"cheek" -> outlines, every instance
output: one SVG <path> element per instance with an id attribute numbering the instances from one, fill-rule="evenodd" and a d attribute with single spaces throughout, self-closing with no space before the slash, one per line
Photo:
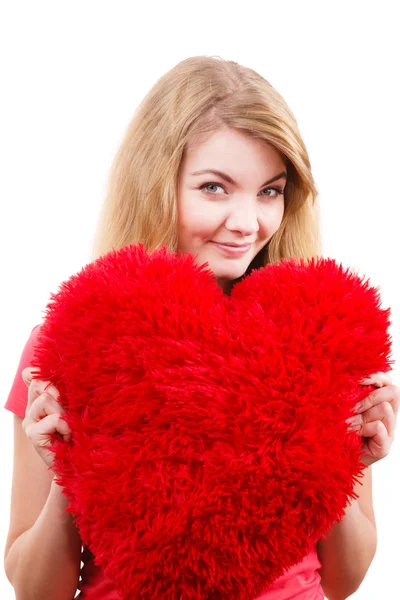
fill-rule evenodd
<path id="1" fill-rule="evenodd" d="M 179 222 L 179 229 L 182 234 L 189 234 L 207 237 L 207 234 L 211 233 L 220 226 L 223 221 L 224 216 L 222 213 L 221 208 L 216 205 L 205 204 L 200 201 L 193 201 L 190 203 L 184 203 L 180 206 L 178 214 Z"/>
<path id="2" fill-rule="evenodd" d="M 282 199 L 282 202 L 271 206 L 266 208 L 262 215 L 262 219 L 263 229 L 269 236 L 276 232 L 280 225 L 284 214 L 284 203 Z"/>

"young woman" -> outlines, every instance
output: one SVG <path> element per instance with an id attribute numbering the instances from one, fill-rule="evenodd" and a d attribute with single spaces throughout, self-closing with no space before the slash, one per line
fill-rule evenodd
<path id="1" fill-rule="evenodd" d="M 140 104 L 117 154 L 111 174 L 108 193 L 98 228 L 93 257 L 128 244 L 143 242 L 148 250 L 165 245 L 171 250 L 194 253 L 199 264 L 208 263 L 219 285 L 228 295 L 234 284 L 253 269 L 286 257 L 309 258 L 321 254 L 316 189 L 307 152 L 294 117 L 283 99 L 269 83 L 252 70 L 219 58 L 193 57 L 180 63 L 159 80 Z M 10 525 L 5 552 L 5 570 L 18 598 L 50 598 L 54 600 L 72 600 L 78 587 L 81 599 L 116 600 L 120 597 L 95 563 L 89 549 L 81 547 L 81 540 L 70 515 L 64 512 L 66 501 L 51 469 L 52 455 L 47 448 L 51 434 L 58 430 L 67 444 L 71 437 L 67 424 L 59 418 L 64 411 L 57 401 L 58 392 L 50 382 L 31 380 L 30 364 L 39 325 L 33 329 L 24 349 L 6 407 L 14 413 L 14 468 Z M 366 438 L 364 460 L 367 467 L 362 483 L 355 487 L 360 499 L 352 502 L 340 524 L 336 523 L 327 539 L 319 542 L 310 554 L 281 577 L 259 598 L 284 600 L 288 598 L 314 599 L 326 597 L 335 600 L 347 598 L 359 587 L 375 554 L 377 537 L 372 501 L 371 464 L 387 455 L 393 438 L 399 403 L 399 389 L 391 384 L 389 375 L 373 374 L 365 383 L 375 383 L 377 390 L 363 401 L 352 425 Z M 79 582 L 81 558 L 84 564 Z"/>

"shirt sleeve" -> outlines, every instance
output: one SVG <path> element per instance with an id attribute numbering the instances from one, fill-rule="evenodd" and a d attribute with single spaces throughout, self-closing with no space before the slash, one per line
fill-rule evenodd
<path id="1" fill-rule="evenodd" d="M 36 343 L 40 327 L 40 325 L 36 325 L 32 330 L 23 350 L 14 380 L 6 402 L 4 408 L 17 415 L 24 418 L 28 399 L 28 389 L 21 375 L 22 371 L 27 367 L 29 367 L 34 356 L 34 347 Z"/>

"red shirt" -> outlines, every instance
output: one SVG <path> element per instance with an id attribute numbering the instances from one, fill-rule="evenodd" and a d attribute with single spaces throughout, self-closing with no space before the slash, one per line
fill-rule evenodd
<path id="1" fill-rule="evenodd" d="M 256 600 L 324 600 L 324 593 L 320 583 L 321 579 L 318 571 L 322 566 L 320 562 L 315 547 L 301 562 L 294 566 L 272 584 L 264 594 L 258 596 Z M 104 574 L 101 568 L 95 565 L 93 556 L 88 548 L 84 547 L 81 559 L 84 564 L 81 570 L 81 578 L 78 588 L 80 592 L 77 598 L 88 600 L 121 600 L 121 596 L 113 589 L 113 584 Z M 22 370 L 30 365 L 33 355 L 33 351 L 39 329 L 39 324 L 32 331 L 22 353 L 18 369 L 6 403 L 5 408 L 24 419 L 27 402 L 27 388 L 21 377 Z"/>

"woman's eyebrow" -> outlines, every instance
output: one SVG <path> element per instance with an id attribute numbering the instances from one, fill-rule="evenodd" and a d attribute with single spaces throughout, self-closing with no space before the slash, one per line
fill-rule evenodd
<path id="1" fill-rule="evenodd" d="M 214 174 L 220 177 L 228 182 L 233 185 L 237 185 L 235 181 L 228 175 L 220 171 L 212 169 L 203 169 L 205 170 L 196 171 L 190 174 L 190 175 L 194 176 L 201 175 L 209 173 Z M 271 179 L 265 182 L 261 187 L 263 187 L 283 177 L 287 179 L 287 171 L 282 171 Z"/>

